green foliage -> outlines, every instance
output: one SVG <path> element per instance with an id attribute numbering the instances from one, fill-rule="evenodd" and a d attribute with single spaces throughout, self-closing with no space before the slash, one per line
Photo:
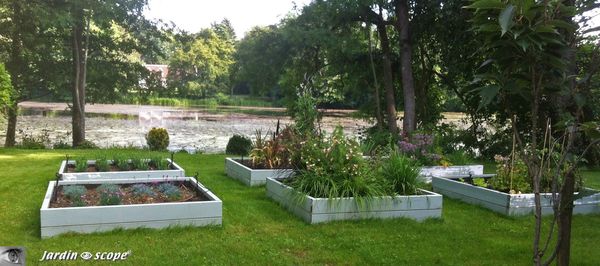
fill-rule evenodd
<path id="1" fill-rule="evenodd" d="M 131 170 L 129 159 L 118 155 L 117 155 L 113 157 L 112 165 L 121 171 L 127 171 Z"/>
<path id="2" fill-rule="evenodd" d="M 444 154 L 445 159 L 449 164 L 454 165 L 468 165 L 474 163 L 474 159 L 467 153 L 462 150 L 457 150 L 453 152 L 448 154 Z"/>
<path id="3" fill-rule="evenodd" d="M 155 157 L 151 159 L 150 160 L 149 165 L 151 165 L 156 170 L 165 170 L 169 168 L 168 162 L 164 159 L 160 157 Z"/>
<path id="4" fill-rule="evenodd" d="M 180 188 L 170 183 L 162 183 L 157 186 L 158 190 L 166 196 L 168 200 L 173 201 L 181 200 L 182 196 L 182 194 Z"/>
<path id="5" fill-rule="evenodd" d="M 212 29 L 205 29 L 193 36 L 182 36 L 182 42 L 176 49 L 171 57 L 169 64 L 169 73 L 174 73 L 169 75 L 168 79 L 169 87 L 176 89 L 180 97 L 184 97 L 203 98 L 214 95 L 219 92 L 229 92 L 230 84 L 229 80 L 230 74 L 230 69 L 233 63 L 234 45 L 231 40 L 224 39 Z"/>
<path id="6" fill-rule="evenodd" d="M 96 188 L 96 190 L 99 194 L 100 199 L 99 201 L 100 205 L 117 205 L 121 204 L 121 201 L 123 194 L 121 191 L 119 186 L 114 184 L 102 184 Z"/>
<path id="7" fill-rule="evenodd" d="M 169 135 L 166 129 L 162 128 L 156 128 L 154 127 L 147 133 L 146 138 L 147 144 L 151 151 L 152 150 L 158 150 L 156 151 L 166 150 L 169 144 Z"/>
<path id="8" fill-rule="evenodd" d="M 147 161 L 146 160 L 146 159 L 137 158 L 133 158 L 132 157 L 131 162 L 133 169 L 140 171 L 147 170 L 149 169 L 149 166 Z"/>
<path id="9" fill-rule="evenodd" d="M 320 116 L 317 105 L 319 104 L 319 101 L 315 95 L 311 84 L 311 80 L 307 80 L 298 87 L 298 96 L 290 111 L 294 119 L 294 126 L 300 135 L 305 136 L 317 133 L 316 132 L 316 124 L 320 121 Z"/>
<path id="10" fill-rule="evenodd" d="M 315 138 L 311 138 L 305 141 L 302 146 L 300 152 L 302 165 L 298 166 L 300 170 L 293 178 L 288 181 L 291 186 L 301 193 L 316 197 L 332 198 L 345 197 L 355 197 L 359 199 L 364 199 L 383 194 L 382 182 L 378 182 L 376 174 L 371 170 L 359 149 L 358 143 L 345 137 L 341 127 L 337 127 L 328 139 Z"/>
<path id="11" fill-rule="evenodd" d="M 531 181 L 528 174 L 528 170 L 523 160 L 517 157 L 511 163 L 511 159 L 507 157 L 503 157 L 498 155 L 495 158 L 497 164 L 496 169 L 496 176 L 489 179 L 489 185 L 494 189 L 504 192 L 513 194 L 520 193 L 532 193 Z"/>
<path id="12" fill-rule="evenodd" d="M 419 164 L 409 157 L 398 152 L 393 152 L 388 156 L 390 157 L 382 160 L 378 175 L 379 174 L 386 184 L 386 189 L 392 190 L 387 194 L 414 195 L 418 194 L 418 189 L 421 182 L 420 182 L 418 178 L 420 171 Z"/>
<path id="13" fill-rule="evenodd" d="M 142 198 L 155 197 L 157 193 L 153 191 L 151 187 L 145 184 L 136 184 L 131 187 L 131 189 L 132 195 L 137 198 Z"/>
<path id="14" fill-rule="evenodd" d="M 75 170 L 78 172 L 87 172 L 89 167 L 88 161 L 87 159 L 82 157 L 83 158 L 77 158 L 75 162 Z"/>
<path id="15" fill-rule="evenodd" d="M 109 164 L 106 158 L 104 157 L 97 157 L 95 160 L 95 166 L 98 172 L 105 172 L 109 171 Z"/>
<path id="16" fill-rule="evenodd" d="M 99 148 L 96 144 L 91 141 L 87 140 L 83 140 L 77 147 L 77 149 L 99 149 Z"/>
<path id="17" fill-rule="evenodd" d="M 72 203 L 71 203 L 73 207 L 77 207 L 84 206 L 86 205 L 85 200 L 84 202 L 83 197 L 87 192 L 87 190 L 85 186 L 81 185 L 69 185 L 61 187 L 63 188 L 63 193 L 67 198 L 71 200 Z"/>
<path id="18" fill-rule="evenodd" d="M 11 95 L 13 94 L 13 89 L 9 73 L 6 70 L 4 64 L 0 63 L 0 113 L 4 114 L 7 107 L 12 106 L 12 99 Z"/>
<path id="19" fill-rule="evenodd" d="M 231 154 L 236 155 L 245 156 L 249 154 L 251 149 L 252 149 L 252 142 L 248 137 L 235 134 L 237 135 L 234 135 L 230 138 L 226 147 L 226 154 Z"/>
<path id="20" fill-rule="evenodd" d="M 394 147 L 398 137 L 393 135 L 386 130 L 379 130 L 376 125 L 372 127 L 363 129 L 359 132 L 360 146 L 362 151 L 364 155 L 372 156 L 380 154 L 387 154 L 392 147 Z"/>
<path id="21" fill-rule="evenodd" d="M 22 136 L 21 142 L 17 144 L 17 147 L 24 149 L 46 149 L 46 147 L 50 145 L 50 138 L 49 131 L 45 129 L 44 128 L 37 136 L 26 132 L 23 130 L 19 130 L 19 134 L 23 135 Z"/>

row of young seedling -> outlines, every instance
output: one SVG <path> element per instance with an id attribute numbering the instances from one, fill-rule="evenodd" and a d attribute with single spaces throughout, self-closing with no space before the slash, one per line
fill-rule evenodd
<path id="1" fill-rule="evenodd" d="M 129 186 L 123 186 L 115 184 L 103 184 L 89 189 L 83 185 L 67 185 L 62 188 L 63 204 L 73 207 L 92 206 L 121 205 L 124 199 L 128 199 L 132 201 L 141 203 L 148 202 L 168 202 L 179 201 L 183 199 L 185 192 L 183 188 L 175 184 L 166 182 L 167 183 L 154 184 L 150 185 L 146 184 L 136 184 Z"/>
<path id="2" fill-rule="evenodd" d="M 111 158 L 100 157 L 93 159 L 82 157 L 77 158 L 73 161 L 69 160 L 69 168 L 75 172 L 84 172 L 95 171 L 99 172 L 118 171 L 127 171 L 162 170 L 170 169 L 170 162 L 159 157 L 148 159 L 142 158 L 120 157 L 116 156 Z"/>

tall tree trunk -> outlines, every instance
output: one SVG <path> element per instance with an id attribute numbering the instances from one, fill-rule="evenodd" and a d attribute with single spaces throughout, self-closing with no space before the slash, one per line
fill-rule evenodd
<path id="1" fill-rule="evenodd" d="M 368 40 L 369 54 L 370 64 L 373 76 L 374 82 L 374 95 L 376 107 L 375 112 L 376 112 L 377 126 L 379 130 L 383 130 L 383 118 L 381 109 L 381 105 L 379 87 L 375 65 L 372 52 L 372 30 L 370 22 L 367 26 Z"/>
<path id="2" fill-rule="evenodd" d="M 83 13 L 83 9 L 78 9 L 74 11 L 73 16 L 75 23 L 72 29 L 72 44 L 74 75 L 73 81 L 72 96 L 73 101 L 72 110 L 72 121 L 73 143 L 73 147 L 78 146 L 85 141 L 85 94 L 86 72 L 87 50 L 87 41 L 84 45 L 84 28 L 85 18 Z"/>
<path id="3" fill-rule="evenodd" d="M 396 121 L 397 115 L 396 110 L 395 93 L 393 85 L 391 54 L 389 39 L 385 25 L 382 23 L 378 23 L 377 28 L 382 48 L 383 56 L 382 60 L 383 62 L 383 69 L 384 77 L 383 81 L 385 90 L 386 104 L 386 109 L 388 124 L 389 131 L 393 134 L 398 134 L 398 127 Z"/>
<path id="4" fill-rule="evenodd" d="M 7 129 L 5 141 L 5 147 L 13 147 L 16 143 L 15 138 L 16 134 L 16 130 L 18 107 L 16 102 L 12 102 L 14 103 L 9 106 L 8 106 L 6 111 L 7 115 Z"/>
<path id="5" fill-rule="evenodd" d="M 395 11 L 397 19 L 395 25 L 396 29 L 399 33 L 401 56 L 400 60 L 404 103 L 403 133 L 406 134 L 413 132 L 416 128 L 416 117 L 415 90 L 412 66 L 412 44 L 410 35 L 409 20 L 408 5 L 407 0 L 395 0 Z"/>
<path id="6" fill-rule="evenodd" d="M 558 240 L 557 263 L 559 265 L 569 265 L 570 257 L 571 226 L 573 210 L 573 198 L 575 182 L 575 176 L 573 171 L 568 171 L 566 174 L 565 183 L 562 187 L 560 193 L 560 199 L 558 221 Z"/>
<path id="7" fill-rule="evenodd" d="M 20 24 L 23 14 L 19 1 L 12 1 L 11 6 L 13 14 L 12 18 L 14 22 L 11 39 L 12 39 L 9 59 L 6 66 L 11 78 L 11 83 L 13 87 L 13 91 L 10 96 L 11 100 L 11 104 L 7 108 L 6 112 L 7 116 L 7 128 L 5 142 L 5 147 L 13 147 L 16 143 L 15 139 L 16 133 L 18 103 L 21 97 L 21 93 L 24 89 L 24 85 L 22 81 L 22 77 L 24 73 L 24 67 L 25 65 L 23 61 L 22 54 L 23 49 L 22 47 L 23 43 L 20 29 L 18 25 Z"/>

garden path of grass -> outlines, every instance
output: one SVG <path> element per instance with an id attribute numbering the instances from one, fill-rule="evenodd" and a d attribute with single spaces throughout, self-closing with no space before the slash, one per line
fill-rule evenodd
<path id="1" fill-rule="evenodd" d="M 69 250 L 77 252 L 123 251 L 132 250 L 132 255 L 120 265 L 151 265 L 296 264 L 348 264 L 363 265 L 384 264 L 407 265 L 437 264 L 458 265 L 530 265 L 534 217 L 508 218 L 479 207 L 444 198 L 443 219 L 431 220 L 420 223 L 406 219 L 350 221 L 316 225 L 307 225 L 266 197 L 264 187 L 249 188 L 226 176 L 224 172 L 224 155 L 198 155 L 176 154 L 175 159 L 186 171 L 189 176 L 199 172 L 199 180 L 223 200 L 223 227 L 201 228 L 183 227 L 160 230 L 145 229 L 123 230 L 87 235 L 72 234 L 41 240 L 40 235 L 39 209 L 49 181 L 52 180 L 65 153 L 76 155 L 94 154 L 98 151 L 40 151 L 0 149 L 0 234 L 0 245 L 19 245 L 27 247 L 28 265 L 42 264 L 37 261 L 45 251 L 62 251 Z M 573 219 L 572 265 L 600 265 L 600 215 L 577 216 Z M 600 189 L 600 171 L 584 172 L 589 185 Z M 108 151 L 114 153 L 149 153 L 144 151 Z M 74 265 L 83 264 L 80 260 L 70 263 Z"/>

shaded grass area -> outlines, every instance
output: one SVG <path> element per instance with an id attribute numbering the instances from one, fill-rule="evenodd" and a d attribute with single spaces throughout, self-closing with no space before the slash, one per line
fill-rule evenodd
<path id="1" fill-rule="evenodd" d="M 48 183 L 54 176 L 65 153 L 75 156 L 90 156 L 98 151 L 35 151 L 0 149 L 0 211 L 0 245 L 21 245 L 27 248 L 28 264 L 35 265 L 45 250 L 59 252 L 70 250 L 77 252 L 124 251 L 131 250 L 132 255 L 120 264 L 135 265 L 269 264 L 334 264 L 373 265 L 383 264 L 406 265 L 436 264 L 459 265 L 515 265 L 530 264 L 534 217 L 508 218 L 479 207 L 444 198 L 443 219 L 430 220 L 420 223 L 406 219 L 350 221 L 316 225 L 307 225 L 266 197 L 264 187 L 250 188 L 224 175 L 224 155 L 201 155 L 175 154 L 175 161 L 183 167 L 188 175 L 199 174 L 199 180 L 223 200 L 223 226 L 206 228 L 179 227 L 162 230 L 143 229 L 114 231 L 87 235 L 69 234 L 41 240 L 40 233 L 39 211 Z M 573 219 L 572 261 L 573 265 L 600 265 L 600 255 L 596 244 L 600 236 L 600 215 L 577 216 Z M 600 183 L 599 172 L 589 172 L 585 175 L 593 182 Z M 147 154 L 151 152 L 114 150 L 107 152 Z M 80 260 L 66 264 L 81 265 Z M 51 262 L 43 264 L 65 264 L 65 262 Z"/>

